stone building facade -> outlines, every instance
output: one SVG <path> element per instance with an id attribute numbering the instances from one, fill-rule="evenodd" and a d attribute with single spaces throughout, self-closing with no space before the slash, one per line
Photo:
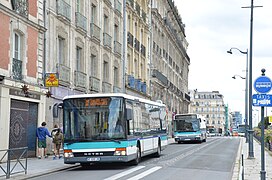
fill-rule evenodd
<path id="1" fill-rule="evenodd" d="M 191 92 L 192 102 L 190 105 L 190 113 L 197 113 L 202 115 L 206 117 L 207 123 L 207 128 L 215 128 L 218 133 L 222 135 L 224 135 L 226 130 L 226 127 L 229 127 L 229 125 L 226 126 L 226 116 L 228 116 L 225 111 L 226 111 L 225 105 L 224 102 L 224 96 L 217 91 L 204 91 L 202 92 L 195 90 Z"/>
<path id="2" fill-rule="evenodd" d="M 0 135 L 0 149 L 9 149 L 21 147 L 28 147 L 28 156 L 36 156 L 36 129 L 45 118 L 45 90 L 42 85 L 43 85 L 43 45 L 45 28 L 43 26 L 43 0 L 22 0 L 18 1 L 14 0 L 0 0 L 0 74 Z"/>

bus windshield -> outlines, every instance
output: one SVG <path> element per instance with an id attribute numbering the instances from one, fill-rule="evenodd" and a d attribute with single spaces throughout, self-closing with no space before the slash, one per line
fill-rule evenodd
<path id="1" fill-rule="evenodd" d="M 93 141 L 110 140 L 125 139 L 125 124 L 123 112 L 123 98 L 115 97 L 92 97 L 90 98 L 75 98 L 64 100 L 64 123 L 65 140 L 66 142 L 73 141 Z"/>
<path id="2" fill-rule="evenodd" d="M 175 120 L 174 123 L 174 131 L 185 132 L 195 132 L 200 130 L 200 125 L 198 120 L 196 119 L 194 120 Z"/>

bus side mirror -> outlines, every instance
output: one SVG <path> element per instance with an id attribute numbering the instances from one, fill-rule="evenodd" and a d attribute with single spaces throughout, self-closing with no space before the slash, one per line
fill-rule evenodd
<path id="1" fill-rule="evenodd" d="M 132 120 L 132 109 L 126 109 L 126 116 L 127 120 Z"/>

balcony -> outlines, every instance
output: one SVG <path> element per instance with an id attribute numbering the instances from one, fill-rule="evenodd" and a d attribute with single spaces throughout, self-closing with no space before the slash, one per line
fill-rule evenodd
<path id="1" fill-rule="evenodd" d="M 89 79 L 89 89 L 92 91 L 99 92 L 100 88 L 100 80 L 98 78 L 90 76 Z"/>
<path id="2" fill-rule="evenodd" d="M 110 93 L 111 91 L 111 84 L 107 82 L 102 82 L 102 92 L 105 93 Z"/>
<path id="3" fill-rule="evenodd" d="M 25 17 L 28 18 L 29 4 L 28 0 L 13 0 L 14 4 L 13 6 L 13 10 L 20 15 Z"/>
<path id="4" fill-rule="evenodd" d="M 98 26 L 93 23 L 91 23 L 90 26 L 91 31 L 89 32 L 91 32 L 91 36 L 100 42 L 100 28 Z"/>
<path id="5" fill-rule="evenodd" d="M 112 0 L 104 0 L 105 4 L 107 4 L 110 8 L 112 4 L 111 1 Z"/>
<path id="6" fill-rule="evenodd" d="M 58 15 L 63 17 L 70 21 L 71 19 L 71 6 L 63 0 L 58 0 L 57 3 L 57 13 Z"/>
<path id="7" fill-rule="evenodd" d="M 153 69 L 152 73 L 152 77 L 157 78 L 163 85 L 167 86 L 168 84 L 168 80 L 166 76 L 165 76 L 160 72 L 156 69 Z"/>
<path id="8" fill-rule="evenodd" d="M 113 92 L 116 93 L 120 93 L 121 92 L 121 88 L 120 88 L 117 86 L 113 86 Z"/>
<path id="9" fill-rule="evenodd" d="M 74 73 L 75 79 L 75 86 L 80 88 L 84 88 L 85 90 L 86 86 L 86 78 L 88 76 L 84 73 L 79 71 L 75 71 Z"/>
<path id="10" fill-rule="evenodd" d="M 70 86 L 70 70 L 72 70 L 68 67 L 62 64 L 57 64 L 57 71 L 59 74 L 59 84 L 65 86 Z"/>
<path id="11" fill-rule="evenodd" d="M 121 43 L 120 43 L 116 41 L 114 41 L 114 52 L 120 55 L 121 55 Z"/>
<path id="12" fill-rule="evenodd" d="M 78 12 L 75 13 L 76 23 L 76 27 L 82 29 L 85 33 L 87 30 L 86 26 L 87 18 L 80 13 Z"/>
<path id="13" fill-rule="evenodd" d="M 116 11 L 120 14 L 121 14 L 121 10 L 122 6 L 120 2 L 118 1 L 120 0 L 114 0 L 114 7 Z"/>
<path id="14" fill-rule="evenodd" d="M 17 59 L 13 58 L 12 67 L 12 74 L 14 79 L 18 80 L 22 80 L 22 61 Z"/>
<path id="15" fill-rule="evenodd" d="M 104 32 L 103 35 L 103 45 L 109 48 L 111 48 L 111 45 L 112 37 L 108 34 Z"/>

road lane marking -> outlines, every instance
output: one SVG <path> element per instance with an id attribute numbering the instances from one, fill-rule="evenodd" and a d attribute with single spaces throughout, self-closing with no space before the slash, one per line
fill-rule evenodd
<path id="1" fill-rule="evenodd" d="M 154 167 L 146 171 L 144 171 L 144 172 L 133 177 L 128 179 L 129 180 L 138 180 L 156 171 L 162 168 L 163 167 L 157 166 L 155 167 Z"/>
<path id="2" fill-rule="evenodd" d="M 123 172 L 117 174 L 113 176 L 109 177 L 103 180 L 115 180 L 122 177 L 134 172 L 141 169 L 145 167 L 146 166 L 138 166 L 136 167 Z"/>

